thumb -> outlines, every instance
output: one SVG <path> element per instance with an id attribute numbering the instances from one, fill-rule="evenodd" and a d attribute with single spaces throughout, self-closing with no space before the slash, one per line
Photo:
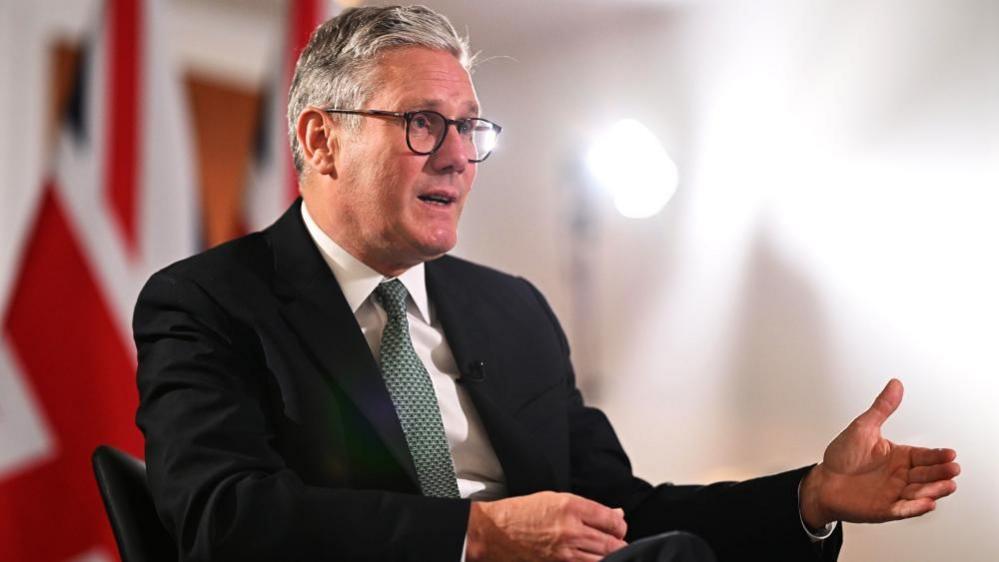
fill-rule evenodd
<path id="1" fill-rule="evenodd" d="M 886 385 L 869 409 L 859 416 L 855 421 L 859 424 L 881 426 L 893 412 L 897 409 L 901 402 L 904 390 L 902 384 L 898 379 L 892 378 Z"/>

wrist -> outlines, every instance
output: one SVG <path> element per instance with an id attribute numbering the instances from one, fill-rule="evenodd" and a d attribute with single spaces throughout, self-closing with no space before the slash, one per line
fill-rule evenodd
<path id="1" fill-rule="evenodd" d="M 484 529 L 487 518 L 482 502 L 473 501 L 470 506 L 468 527 L 466 533 L 467 540 L 466 544 L 465 557 L 466 562 L 479 562 L 485 559 L 485 552 Z"/>
<path id="2" fill-rule="evenodd" d="M 809 529 L 816 530 L 821 529 L 837 519 L 825 508 L 822 498 L 824 489 L 827 484 L 826 471 L 821 463 L 812 468 L 801 482 L 799 497 L 799 509 L 802 520 Z"/>

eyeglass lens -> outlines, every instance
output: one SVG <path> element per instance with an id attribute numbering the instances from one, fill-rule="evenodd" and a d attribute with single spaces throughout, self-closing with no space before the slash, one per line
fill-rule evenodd
<path id="1" fill-rule="evenodd" d="M 427 154 L 434 152 L 442 142 L 448 126 L 443 116 L 435 112 L 419 112 L 412 114 L 407 127 L 408 140 L 411 148 L 417 152 Z M 472 156 L 471 159 L 477 161 L 484 159 L 495 147 L 498 134 L 493 124 L 485 120 L 473 118 L 458 121 L 455 126 L 457 132 L 460 136 Z"/>

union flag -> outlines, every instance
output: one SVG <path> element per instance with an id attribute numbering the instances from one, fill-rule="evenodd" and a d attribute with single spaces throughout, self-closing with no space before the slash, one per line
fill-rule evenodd
<path id="1" fill-rule="evenodd" d="M 134 423 L 137 393 L 134 381 L 135 356 L 130 327 L 131 311 L 142 283 L 155 270 L 198 249 L 198 225 L 187 122 L 176 72 L 165 46 L 161 0 L 109 0 L 93 14 L 94 25 L 85 38 L 71 96 L 61 120 L 56 146 L 20 236 L 16 271 L 2 299 L 2 336 L 0 340 L 0 560 L 14 562 L 97 561 L 118 559 L 90 466 L 90 455 L 96 445 L 107 442 L 141 458 L 142 438 Z"/>
<path id="2" fill-rule="evenodd" d="M 105 562 L 119 559 L 90 466 L 90 455 L 97 444 L 108 443 L 141 458 L 144 443 L 133 421 L 138 397 L 135 382 L 135 355 L 130 326 L 131 313 L 141 284 L 157 269 L 197 251 L 204 244 L 197 190 L 213 187 L 196 185 L 193 128 L 183 92 L 182 70 L 170 56 L 165 0 L 107 0 L 96 7 L 82 45 L 69 100 L 59 120 L 56 146 L 37 186 L 2 185 L 4 257 L 0 264 L 0 506 L 0 562 Z M 334 10 L 325 0 L 289 0 L 284 48 L 275 57 L 272 79 L 266 87 L 253 170 L 238 209 L 247 230 L 256 230 L 274 221 L 298 193 L 285 133 L 286 94 L 295 60 L 313 28 Z"/>

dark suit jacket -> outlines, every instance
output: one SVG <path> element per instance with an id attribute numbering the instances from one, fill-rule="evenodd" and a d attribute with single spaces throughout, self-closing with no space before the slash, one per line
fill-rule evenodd
<path id="1" fill-rule="evenodd" d="M 336 282 L 308 234 L 297 202 L 274 226 L 169 266 L 151 277 L 138 299 L 134 320 L 140 399 L 137 422 L 145 435 L 149 483 L 160 516 L 178 542 L 184 560 L 369 560 L 458 561 L 471 505 L 468 500 L 421 497 L 412 461 L 377 365 Z M 586 406 L 576 388 L 565 336 L 543 296 L 527 281 L 448 256 L 425 264 L 428 291 L 471 396 L 503 468 L 510 496 L 550 490 L 571 492 L 626 511 L 630 540 L 671 529 L 687 529 L 709 540 L 722 560 L 832 560 L 839 550 L 840 532 L 820 550 L 810 543 L 800 525 L 795 490 L 807 468 L 745 482 L 695 486 L 653 486 L 633 476 L 629 462 L 603 412 Z"/>

